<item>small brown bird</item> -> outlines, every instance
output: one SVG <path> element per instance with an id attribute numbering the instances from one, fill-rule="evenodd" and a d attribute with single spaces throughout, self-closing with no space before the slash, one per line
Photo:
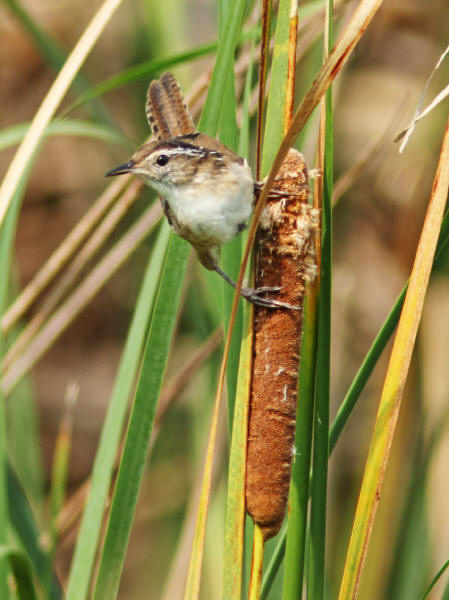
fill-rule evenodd
<path id="1" fill-rule="evenodd" d="M 153 80 L 148 89 L 146 114 L 156 140 L 145 144 L 135 152 L 130 161 L 108 172 L 105 176 L 112 176 L 131 173 L 139 177 L 159 194 L 165 214 L 172 229 L 194 247 L 202 264 L 208 269 L 215 271 L 234 287 L 235 283 L 218 265 L 215 250 L 246 228 L 247 221 L 252 214 L 255 194 L 260 188 L 260 184 L 254 182 L 251 171 L 246 161 L 216 139 L 197 131 L 191 116 L 185 104 L 179 85 L 171 73 L 166 73 L 157 80 Z M 262 306 L 273 308 L 295 308 L 285 303 L 261 296 L 268 291 L 278 291 L 280 288 L 242 288 L 241 295 L 249 301 Z"/>

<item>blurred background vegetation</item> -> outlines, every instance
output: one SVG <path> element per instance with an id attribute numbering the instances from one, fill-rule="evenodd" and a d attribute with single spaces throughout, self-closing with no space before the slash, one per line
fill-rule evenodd
<path id="1" fill-rule="evenodd" d="M 445 0 L 386 0 L 334 86 L 335 152 L 335 180 L 344 175 L 368 153 L 367 162 L 337 199 L 334 214 L 334 247 L 331 418 L 335 413 L 357 369 L 410 272 L 430 192 L 447 112 L 447 101 L 419 124 L 402 156 L 392 139 L 411 121 L 423 87 L 449 38 L 449 10 Z M 449 381 L 449 281 L 447 252 L 434 270 L 379 511 L 360 592 L 360 598 L 416 599 L 449 555 L 448 476 L 449 450 L 448 413 Z M 74 418 L 67 498 L 71 497 L 89 476 L 115 373 L 153 237 L 148 238 L 42 358 L 16 390 L 8 408 L 11 454 L 27 490 L 34 489 L 33 505 L 42 524 L 49 508 L 37 500 L 47 494 L 53 454 L 68 385 L 74 380 L 80 388 Z M 124 141 L 58 136 L 50 137 L 34 163 L 18 224 L 14 260 L 15 290 L 23 288 L 105 188 L 104 172 L 125 161 L 149 134 L 143 106 L 150 75 L 112 90 L 72 111 L 68 117 L 110 124 Z M 120 590 L 120 598 L 161 598 L 169 574 L 187 506 L 202 463 L 219 356 L 218 351 L 187 380 L 163 422 L 144 480 Z M 25 11 L 30 23 L 66 54 L 72 48 L 92 15 L 92 2 L 8 0 L 0 4 L 0 131 L 31 120 L 55 76 L 55 66 L 39 45 L 20 11 Z M 84 79 L 94 85 L 138 63 L 181 53 L 216 39 L 216 5 L 208 0 L 143 0 L 121 5 L 83 68 Z M 388 355 L 384 352 L 330 461 L 328 549 L 329 598 L 335 598 Z M 204 297 L 203 272 L 194 259 L 190 265 L 185 301 L 170 359 L 167 380 L 171 381 L 210 332 L 215 321 L 212 306 Z M 219 598 L 221 572 L 220 540 L 223 523 L 225 470 L 219 459 L 218 492 L 214 493 L 204 574 L 206 598 Z M 320 64 L 322 14 L 317 8 L 299 35 L 299 51 L 306 51 L 297 67 L 297 95 L 300 99 Z M 212 54 L 171 68 L 185 90 L 214 66 Z M 63 530 L 56 558 L 56 571 L 63 581 L 67 575 L 77 524 Z M 152 195 L 145 190 L 127 213 L 104 250 L 144 211 Z M 299 146 L 313 168 L 316 148 L 316 122 L 312 118 Z M 434 77 L 426 98 L 430 100 L 449 80 L 449 60 L 445 61 Z M 22 438 L 35 428 L 42 456 L 20 456 L 29 449 Z M 0 172 L 5 172 L 16 148 L 9 146 L 0 151 Z M 336 15 L 343 21 L 354 5 L 339 3 Z M 66 97 L 65 108 L 77 99 L 77 92 Z M 222 419 L 222 455 L 227 426 Z M 441 585 L 432 597 L 442 596 Z M 36 422 L 29 416 L 35 408 Z"/>

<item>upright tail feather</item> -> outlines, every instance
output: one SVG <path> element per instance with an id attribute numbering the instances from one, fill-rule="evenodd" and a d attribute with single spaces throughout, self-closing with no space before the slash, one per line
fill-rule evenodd
<path id="1" fill-rule="evenodd" d="M 177 136 L 190 134 L 196 132 L 196 128 L 188 108 L 184 100 L 180 86 L 174 77 L 171 73 L 166 73 L 161 76 L 160 81 L 167 93 L 170 102 L 171 114 L 173 117 L 173 126 L 172 135 Z"/>
<path id="2" fill-rule="evenodd" d="M 159 80 L 152 81 L 148 89 L 146 110 L 147 118 L 155 136 L 161 140 L 165 140 L 178 136 L 194 133 L 196 129 L 189 111 L 185 104 L 179 85 L 171 73 L 164 73 Z"/>
<path id="3" fill-rule="evenodd" d="M 148 90 L 147 97 L 146 112 L 148 121 L 155 137 L 162 141 L 169 139 L 172 137 L 167 119 L 167 113 L 169 109 L 169 100 L 165 90 L 158 80 L 153 80 L 150 84 Z"/>

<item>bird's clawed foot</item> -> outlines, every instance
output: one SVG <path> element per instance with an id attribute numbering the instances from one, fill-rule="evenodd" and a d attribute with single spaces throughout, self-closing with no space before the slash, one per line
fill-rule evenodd
<path id="1" fill-rule="evenodd" d="M 300 306 L 291 305 L 285 302 L 263 297 L 261 294 L 269 292 L 279 292 L 281 288 L 280 286 L 273 287 L 265 286 L 253 289 L 242 287 L 240 291 L 241 296 L 245 298 L 248 301 L 256 305 L 273 309 L 278 308 L 296 310 L 301 310 Z M 211 267 L 216 272 L 231 285 L 236 289 L 236 284 L 216 263 Z"/>
<path id="2" fill-rule="evenodd" d="M 277 292 L 282 288 L 278 287 L 266 287 L 252 288 L 241 288 L 241 296 L 250 302 L 256 305 L 268 308 L 279 308 L 295 310 L 300 310 L 299 306 L 291 305 L 285 302 L 280 301 L 262 296 L 262 294 L 269 292 Z"/>

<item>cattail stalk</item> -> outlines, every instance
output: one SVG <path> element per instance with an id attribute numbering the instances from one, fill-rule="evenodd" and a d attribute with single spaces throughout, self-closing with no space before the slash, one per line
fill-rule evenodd
<path id="1" fill-rule="evenodd" d="M 300 345 L 302 331 L 303 305 L 306 281 L 313 279 L 316 274 L 314 235 L 318 222 L 318 212 L 308 202 L 309 196 L 308 175 L 304 157 L 297 151 L 291 148 L 279 172 L 275 188 L 287 195 L 283 197 L 270 197 L 261 217 L 257 243 L 256 287 L 268 286 L 281 288 L 276 298 L 293 306 L 298 309 L 273 309 L 255 306 L 254 311 L 254 343 L 253 370 L 250 400 L 246 478 L 246 503 L 247 511 L 262 530 L 265 540 L 276 535 L 282 524 L 286 508 L 294 448 Z"/>

